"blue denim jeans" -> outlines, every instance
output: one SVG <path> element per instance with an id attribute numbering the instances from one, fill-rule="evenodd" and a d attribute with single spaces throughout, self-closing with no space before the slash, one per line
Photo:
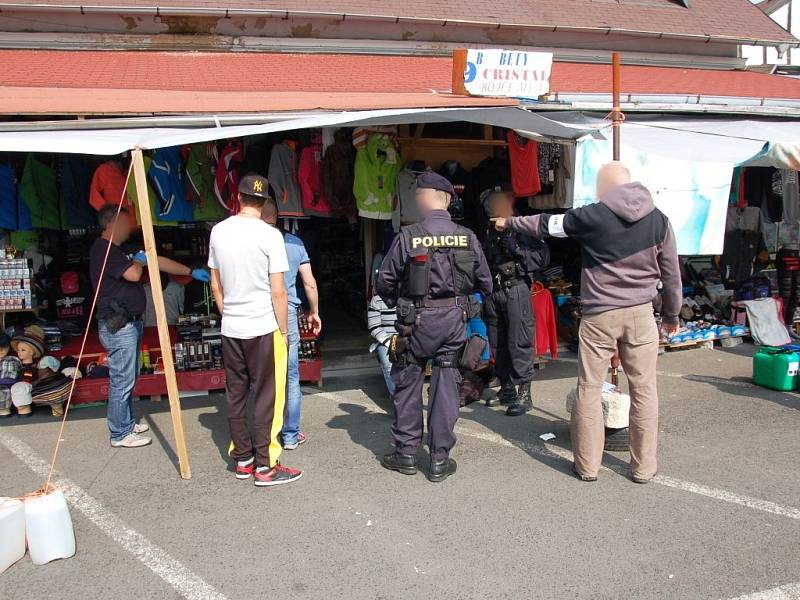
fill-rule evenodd
<path id="1" fill-rule="evenodd" d="M 392 365 L 388 358 L 389 349 L 383 344 L 379 344 L 375 350 L 375 354 L 382 371 L 383 376 L 390 396 L 394 393 L 395 388 L 395 384 L 391 377 L 391 373 Z"/>
<path id="2" fill-rule="evenodd" d="M 282 437 L 284 445 L 296 443 L 300 430 L 300 424 L 302 404 L 302 393 L 300 387 L 299 362 L 299 354 L 300 336 L 296 309 L 290 305 L 288 323 L 288 354 L 287 377 L 287 391 L 285 415 L 282 431 Z"/>
<path id="3" fill-rule="evenodd" d="M 117 441 L 122 439 L 132 432 L 135 422 L 133 411 L 133 391 L 139 372 L 139 352 L 143 326 L 142 320 L 132 322 L 113 334 L 109 332 L 104 320 L 100 320 L 98 324 L 99 339 L 107 354 L 110 380 L 107 410 L 107 422 L 111 440 Z"/>

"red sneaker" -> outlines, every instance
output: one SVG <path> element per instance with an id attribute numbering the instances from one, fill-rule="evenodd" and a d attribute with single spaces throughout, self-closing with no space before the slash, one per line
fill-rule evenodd
<path id="1" fill-rule="evenodd" d="M 255 461 L 252 461 L 251 463 L 245 466 L 241 465 L 237 463 L 235 467 L 235 474 L 236 478 L 242 480 L 247 479 L 253 475 L 255 471 Z"/>
<path id="2" fill-rule="evenodd" d="M 264 471 L 255 471 L 254 474 L 255 481 L 254 482 L 256 486 L 262 487 L 280 485 L 290 483 L 299 479 L 302 475 L 302 471 L 278 464 L 270 470 Z"/>

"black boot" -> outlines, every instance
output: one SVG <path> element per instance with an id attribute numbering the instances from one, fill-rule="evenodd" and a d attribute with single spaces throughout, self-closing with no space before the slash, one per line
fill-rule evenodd
<path id="1" fill-rule="evenodd" d="M 448 477 L 456 472 L 457 468 L 457 464 L 455 460 L 449 458 L 438 461 L 431 460 L 430 467 L 427 477 L 430 482 L 439 482 L 443 481 Z"/>
<path id="2" fill-rule="evenodd" d="M 498 394 L 499 403 L 506 406 L 515 405 L 518 401 L 518 396 L 517 391 L 512 381 L 503 382 Z"/>
<path id="3" fill-rule="evenodd" d="M 518 401 L 514 404 L 508 407 L 506 414 L 509 416 L 520 416 L 532 410 L 533 406 L 530 390 L 530 382 L 519 384 Z"/>
<path id="4" fill-rule="evenodd" d="M 407 475 L 413 475 L 417 473 L 416 456 L 404 454 L 397 452 L 393 452 L 382 457 L 380 463 L 384 468 Z"/>

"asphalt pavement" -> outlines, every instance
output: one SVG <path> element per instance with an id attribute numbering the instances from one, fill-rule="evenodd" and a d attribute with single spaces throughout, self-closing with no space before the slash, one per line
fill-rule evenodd
<path id="1" fill-rule="evenodd" d="M 234 478 L 225 454 L 228 442 L 222 395 L 184 399 L 184 415 L 193 479 L 178 478 L 167 402 L 140 401 L 135 409 L 153 429 L 154 444 L 141 450 L 112 449 L 107 442 L 103 407 L 76 409 L 67 424 L 57 471 L 70 498 L 78 549 L 75 557 L 35 567 L 27 556 L 0 576 L 0 598 L 18 600 L 53 598 L 325 599 L 506 598 L 711 599 L 788 600 L 800 597 L 800 395 L 763 390 L 750 384 L 751 345 L 729 350 L 691 350 L 666 354 L 658 361 L 661 409 L 659 478 L 649 485 L 635 485 L 627 476 L 627 454 L 607 453 L 598 483 L 582 483 L 570 475 L 570 445 L 564 398 L 575 382 L 577 363 L 569 354 L 538 373 L 534 388 L 536 410 L 520 418 L 507 418 L 502 411 L 475 404 L 463 409 L 458 425 L 457 474 L 441 484 L 382 470 L 376 457 L 390 450 L 390 406 L 376 365 L 365 355 L 354 356 L 326 372 L 324 389 L 306 388 L 303 424 L 309 442 L 282 457 L 282 463 L 305 470 L 298 483 L 268 490 Z M 39 488 L 59 429 L 52 417 L 42 414 L 30 420 L 0 420 L 0 495 L 16 496 Z M 546 432 L 557 436 L 547 444 L 538 438 Z M 424 467 L 428 454 L 420 449 L 419 460 Z"/>

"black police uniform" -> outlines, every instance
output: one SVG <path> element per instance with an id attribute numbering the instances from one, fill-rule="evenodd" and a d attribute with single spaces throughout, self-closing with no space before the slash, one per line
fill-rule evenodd
<path id="1" fill-rule="evenodd" d="M 479 243 L 471 231 L 454 223 L 446 210 L 436 210 L 427 215 L 421 223 L 404 227 L 394 241 L 381 266 L 376 283 L 377 292 L 389 307 L 398 307 L 398 336 L 393 340 L 395 359 L 391 375 L 396 385 L 394 394 L 395 418 L 392 430 L 396 451 L 382 460 L 384 467 L 407 474 L 416 473 L 415 453 L 422 440 L 423 426 L 422 392 L 425 365 L 428 359 L 433 360 L 428 417 L 428 444 L 431 455 L 431 470 L 427 476 L 433 481 L 440 481 L 455 471 L 455 464 L 448 455 L 456 440 L 453 430 L 458 417 L 460 376 L 458 358 L 466 339 L 465 326 L 467 312 L 471 306 L 469 296 L 476 291 L 487 294 L 492 288 L 491 274 Z M 439 189 L 453 195 L 452 185 L 436 173 L 425 173 L 418 178 L 417 188 Z"/>
<path id="2" fill-rule="evenodd" d="M 493 293 L 485 300 L 484 312 L 490 343 L 494 351 L 496 373 L 502 384 L 499 399 L 501 403 L 510 405 L 507 412 L 511 417 L 521 415 L 531 408 L 530 385 L 534 375 L 533 358 L 534 315 L 531 304 L 531 276 L 549 264 L 550 256 L 547 245 L 528 236 L 511 231 L 499 232 L 492 227 L 487 233 L 484 248 L 494 281 Z"/>

